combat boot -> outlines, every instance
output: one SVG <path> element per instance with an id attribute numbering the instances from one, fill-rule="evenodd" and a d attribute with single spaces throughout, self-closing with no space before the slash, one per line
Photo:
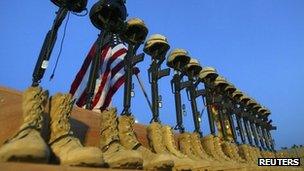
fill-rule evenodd
<path id="1" fill-rule="evenodd" d="M 187 157 L 177 149 L 174 137 L 172 130 L 172 128 L 168 125 L 164 125 L 163 127 L 162 125 L 161 131 L 162 129 L 163 141 L 165 146 L 170 153 L 180 158 Z"/>
<path id="2" fill-rule="evenodd" d="M 227 161 L 231 161 L 231 159 L 226 155 L 225 154 L 222 149 L 222 148 L 220 140 L 220 138 L 216 136 L 214 137 L 215 149 L 217 153 L 220 157 L 221 158 Z"/>
<path id="3" fill-rule="evenodd" d="M 135 132 L 133 128 L 134 123 L 134 119 L 132 116 L 128 116 L 124 115 L 124 116 L 119 117 L 118 124 L 119 135 L 121 144 L 126 148 L 130 150 L 134 150 L 138 151 L 142 154 L 143 160 L 143 166 L 144 170 L 156 170 L 161 169 L 170 170 L 174 165 L 174 161 L 172 160 L 171 159 L 169 155 L 163 154 L 157 154 L 152 152 L 148 149 L 143 146 L 138 140 L 136 136 Z"/>
<path id="4" fill-rule="evenodd" d="M 174 153 L 177 155 L 171 154 L 167 148 L 167 144 L 169 146 L 175 147 L 174 139 L 173 136 L 172 132 L 167 132 L 168 134 L 163 135 L 162 129 L 162 125 L 161 125 L 157 122 L 152 122 L 147 128 L 148 137 L 149 141 L 149 144 L 152 149 L 152 151 L 156 152 L 158 154 L 164 154 L 169 155 L 174 162 L 174 168 L 171 170 L 203 170 L 205 169 L 201 167 L 200 163 L 194 161 L 184 155 L 178 155 L 178 153 Z"/>
<path id="5" fill-rule="evenodd" d="M 66 165 L 89 166 L 100 166 L 104 165 L 104 162 L 101 150 L 96 147 L 84 147 L 78 138 L 74 137 L 73 133 L 70 129 L 70 125 L 69 121 L 71 112 L 73 105 L 72 96 L 69 94 L 64 94 L 58 93 L 52 97 L 51 96 L 50 103 L 50 138 L 49 143 L 52 150 L 55 155 L 58 159 L 61 164 Z"/>
<path id="6" fill-rule="evenodd" d="M 222 143 L 222 149 L 225 155 L 232 159 L 236 160 L 235 155 L 234 156 L 233 151 L 231 147 L 229 142 L 225 141 Z"/>
<path id="7" fill-rule="evenodd" d="M 222 147 L 224 153 L 228 156 L 231 161 L 230 160 L 230 164 L 235 163 L 232 165 L 239 167 L 235 169 L 243 169 L 250 168 L 250 166 L 246 164 L 245 165 L 245 160 L 240 157 L 237 151 L 235 151 L 235 150 L 232 144 L 234 144 L 227 141 L 224 141 L 222 144 L 223 149 Z"/>
<path id="8" fill-rule="evenodd" d="M 250 153 L 250 154 L 252 157 L 254 163 L 257 163 L 259 154 L 258 153 L 256 148 L 251 146 L 248 146 Z"/>
<path id="9" fill-rule="evenodd" d="M 190 135 L 190 139 L 192 146 L 191 146 L 195 155 L 199 157 L 203 160 L 209 162 L 210 166 L 211 166 L 211 170 L 224 170 L 228 168 L 221 163 L 211 158 L 205 151 L 202 146 L 202 145 L 199 134 L 197 133 L 191 133 Z"/>
<path id="10" fill-rule="evenodd" d="M 205 136 L 201 139 L 203 147 L 206 153 L 210 156 L 219 161 L 223 161 L 223 159 L 221 159 L 217 153 L 215 148 L 215 144 L 213 140 L 214 136 L 211 134 L 206 136 Z"/>
<path id="11" fill-rule="evenodd" d="M 262 156 L 261 157 L 261 152 L 259 148 L 255 147 L 254 146 L 255 153 L 256 151 L 256 156 L 257 158 L 261 158 Z"/>
<path id="12" fill-rule="evenodd" d="M 104 154 L 104 159 L 107 164 L 112 168 L 120 168 L 129 169 L 138 168 L 142 168 L 143 162 L 142 156 L 140 152 L 133 150 L 128 150 L 123 146 L 120 143 L 118 127 L 118 119 L 116 114 L 117 112 L 115 108 L 111 108 L 111 109 L 104 110 L 100 115 L 101 120 L 100 139 L 100 147 Z"/>
<path id="13" fill-rule="evenodd" d="M 230 146 L 232 150 L 233 155 L 235 156 L 236 160 L 242 163 L 245 163 L 245 161 L 239 154 L 239 150 L 237 146 L 238 145 L 234 143 L 230 143 Z"/>
<path id="14" fill-rule="evenodd" d="M 5 141 L 4 145 L 0 149 L 0 162 L 13 161 L 20 161 L 40 163 L 44 163 L 48 162 L 50 154 L 49 148 L 42 137 L 40 133 L 42 126 L 43 121 L 43 117 L 42 117 L 48 97 L 48 91 L 43 91 L 41 87 L 30 87 L 24 91 L 22 95 L 22 102 L 23 122 L 16 134 L 11 138 Z"/>
<path id="15" fill-rule="evenodd" d="M 241 157 L 245 159 L 247 163 L 250 163 L 255 164 L 250 154 L 251 152 L 248 147 L 247 144 L 243 144 L 239 146 L 239 153 Z"/>
<path id="16" fill-rule="evenodd" d="M 169 152 L 179 158 L 180 160 L 187 161 L 190 163 L 192 163 L 192 170 L 200 170 L 205 168 L 206 170 L 207 168 L 209 169 L 206 165 L 209 160 L 205 160 L 206 162 L 201 162 L 201 160 L 196 161 L 191 159 L 186 155 L 180 151 L 178 149 L 176 146 L 175 139 L 174 137 L 172 128 L 168 125 L 164 125 L 166 126 L 162 126 L 162 130 L 164 143 Z M 216 167 L 212 167 L 213 170 Z M 196 166 L 197 166 L 197 168 L 193 167 Z M 216 168 L 218 168 L 217 165 Z M 209 164 L 210 166 L 210 163 Z"/>
<path id="17" fill-rule="evenodd" d="M 224 153 L 230 158 L 235 161 L 240 163 L 244 163 L 246 161 L 240 157 L 236 148 L 237 148 L 235 144 L 227 141 L 224 141 L 222 144 L 222 148 Z"/>
<path id="18" fill-rule="evenodd" d="M 191 147 L 190 133 L 184 132 L 186 133 L 181 133 L 178 138 L 179 147 L 182 152 L 190 158 L 194 160 L 198 160 L 201 158 L 197 156 L 196 156 L 194 152 Z"/>
<path id="19" fill-rule="evenodd" d="M 223 165 L 225 165 L 223 166 L 229 170 L 232 169 L 232 170 L 235 169 L 240 170 L 242 166 L 238 165 L 234 165 L 236 164 L 230 161 L 223 158 L 218 154 L 218 149 L 216 149 L 216 144 L 214 140 L 214 136 L 211 134 L 212 135 L 208 135 L 202 138 L 201 140 L 203 147 L 208 155 L 212 157 Z"/>
<path id="20" fill-rule="evenodd" d="M 263 158 L 267 158 L 267 154 L 266 151 L 262 151 L 261 154 Z"/>

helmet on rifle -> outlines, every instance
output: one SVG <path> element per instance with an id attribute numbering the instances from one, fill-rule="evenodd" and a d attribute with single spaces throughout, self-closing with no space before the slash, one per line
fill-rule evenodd
<path id="1" fill-rule="evenodd" d="M 261 108 L 262 108 L 260 104 L 256 103 L 252 108 L 252 109 L 259 110 Z"/>
<path id="2" fill-rule="evenodd" d="M 127 21 L 126 24 L 125 28 L 121 36 L 125 41 L 135 44 L 141 44 L 145 40 L 148 33 L 148 30 L 143 20 L 142 20 L 138 18 L 132 18 Z"/>
<path id="3" fill-rule="evenodd" d="M 267 109 L 263 111 L 263 115 L 269 115 L 271 113 L 269 109 Z"/>
<path id="4" fill-rule="evenodd" d="M 177 49 L 173 49 L 169 54 L 167 60 L 167 66 L 180 71 L 190 62 L 190 58 L 188 53 L 189 52 L 184 49 L 176 48 Z"/>
<path id="5" fill-rule="evenodd" d="M 160 34 L 152 34 L 145 43 L 144 48 L 144 52 L 151 56 L 152 57 L 156 57 L 158 59 L 159 56 L 158 55 L 165 53 L 170 49 L 170 46 L 169 45 L 166 37 Z"/>
<path id="6" fill-rule="evenodd" d="M 250 100 L 246 102 L 246 104 L 248 107 L 252 107 L 256 105 L 258 103 L 253 99 L 251 98 Z"/>
<path id="7" fill-rule="evenodd" d="M 232 98 L 236 100 L 238 100 L 242 95 L 243 97 L 243 93 L 238 89 L 236 89 L 231 95 Z"/>
<path id="8" fill-rule="evenodd" d="M 236 90 L 235 86 L 231 83 L 227 81 L 228 85 L 225 87 L 224 91 L 226 91 L 230 94 L 232 94 L 235 90 L 236 92 Z"/>
<path id="9" fill-rule="evenodd" d="M 215 68 L 211 67 L 203 67 L 199 74 L 199 77 L 202 81 L 203 80 L 206 78 L 210 78 L 211 80 L 215 80 L 218 76 L 218 74 Z"/>
<path id="10" fill-rule="evenodd" d="M 107 29 L 112 32 L 119 32 L 123 27 L 125 19 L 126 21 L 127 13 L 126 8 L 123 0 L 99 0 L 98 2 L 94 4 L 90 11 L 90 18 L 93 25 L 97 28 L 101 30 L 103 29 Z"/>
<path id="11" fill-rule="evenodd" d="M 248 95 L 242 94 L 244 95 L 239 98 L 239 102 L 242 102 L 246 104 L 250 99 L 250 97 L 246 96 Z"/>
<path id="12" fill-rule="evenodd" d="M 194 75 L 192 76 L 197 76 L 200 72 L 202 69 L 202 67 L 200 65 L 198 60 L 193 58 L 191 58 L 189 62 L 186 66 L 185 69 L 188 74 L 191 73 Z"/>
<path id="13" fill-rule="evenodd" d="M 219 76 L 215 79 L 214 84 L 216 86 L 221 86 L 225 87 L 229 85 L 225 78 L 221 76 Z"/>
<path id="14" fill-rule="evenodd" d="M 77 12 L 77 13 L 81 12 L 86 9 L 87 1 L 88 0 L 51 0 L 51 2 L 53 2 L 56 6 L 68 9 L 70 11 Z"/>

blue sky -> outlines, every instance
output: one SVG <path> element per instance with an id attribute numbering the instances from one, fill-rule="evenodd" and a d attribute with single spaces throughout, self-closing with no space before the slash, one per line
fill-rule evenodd
<path id="1" fill-rule="evenodd" d="M 128 0 L 127 5 L 129 17 L 138 17 L 144 20 L 149 29 L 149 34 L 159 33 L 168 37 L 171 48 L 186 48 L 192 56 L 198 59 L 203 66 L 213 66 L 224 76 L 242 90 L 270 109 L 272 113 L 270 117 L 278 128 L 273 134 L 278 148 L 284 146 L 290 146 L 294 144 L 304 144 L 304 107 L 303 102 L 304 88 L 304 9 L 304 0 L 261 0 L 251 1 L 235 0 L 201 1 L 197 0 L 179 1 L 168 0 L 164 1 L 156 0 L 152 1 L 144 0 Z M 31 75 L 45 35 L 50 28 L 58 8 L 49 1 L 26 1 L 18 0 L 12 1 L 2 0 L 0 14 L 1 25 L 0 30 L 0 85 L 16 89 L 23 90 L 31 84 Z M 61 58 L 53 82 L 49 80 L 59 49 L 59 41 L 62 36 L 63 26 L 60 30 L 57 43 L 52 54 L 49 67 L 42 81 L 42 86 L 53 94 L 57 92 L 67 92 L 91 45 L 95 40 L 99 31 L 92 25 L 88 17 L 78 17 L 71 14 Z M 169 86 L 171 76 L 161 79 L 160 84 L 160 92 L 163 97 L 163 107 L 160 112 L 162 123 L 175 125 L 174 99 Z M 136 81 L 135 90 L 136 95 L 132 100 L 132 110 L 138 121 L 142 123 L 148 123 L 151 118 L 151 114 Z M 151 90 L 147 80 L 147 69 L 150 63 L 150 57 L 146 56 L 145 60 L 138 65 L 141 70 L 141 76 L 145 83 L 146 90 Z M 187 107 L 187 114 L 184 119 L 187 130 L 192 132 L 193 128 L 191 109 L 184 92 L 183 101 Z M 123 88 L 114 97 L 114 104 L 121 112 Z M 204 135 L 209 134 L 207 118 L 204 112 L 202 125 Z M 88 6 L 89 10 L 95 1 L 89 0 Z M 202 102 L 200 98 L 198 102 L 200 111 L 202 108 Z"/>

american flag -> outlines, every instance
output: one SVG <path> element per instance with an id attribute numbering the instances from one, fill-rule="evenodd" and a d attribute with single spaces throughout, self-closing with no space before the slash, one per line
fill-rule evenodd
<path id="1" fill-rule="evenodd" d="M 127 47 L 123 43 L 119 43 L 115 45 L 109 45 L 112 43 L 108 43 L 110 44 L 104 46 L 100 55 L 100 61 L 98 79 L 96 80 L 96 84 L 92 104 L 93 109 L 99 109 L 103 110 L 107 108 L 110 104 L 112 100 L 112 98 L 115 93 L 124 82 L 125 81 L 124 74 L 124 61 L 123 63 L 124 58 L 127 53 Z M 70 92 L 76 100 L 76 105 L 80 107 L 84 107 L 86 103 L 87 95 L 87 84 L 90 72 L 91 63 L 93 58 L 95 57 L 97 46 L 95 42 L 83 63 L 81 68 L 71 86 Z"/>

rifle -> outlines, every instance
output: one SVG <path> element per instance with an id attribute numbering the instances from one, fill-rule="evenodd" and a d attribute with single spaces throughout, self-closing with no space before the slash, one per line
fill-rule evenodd
<path id="1" fill-rule="evenodd" d="M 184 75 L 180 72 L 176 70 L 172 80 L 171 81 L 171 87 L 172 93 L 174 93 L 175 100 L 175 104 L 176 114 L 177 123 L 174 129 L 176 130 L 178 129 L 180 133 L 184 133 L 185 131 L 185 129 L 183 125 L 183 114 L 181 100 L 181 93 L 180 95 L 181 90 L 190 85 L 191 82 L 187 81 L 185 82 L 181 82 L 182 79 Z"/>
<path id="2" fill-rule="evenodd" d="M 34 87 L 38 86 L 42 79 L 46 69 L 48 66 L 49 60 L 55 44 L 57 37 L 58 30 L 61 25 L 63 21 L 66 17 L 68 13 L 68 11 L 79 12 L 83 12 L 81 11 L 86 10 L 87 0 L 77 0 L 72 2 L 70 1 L 55 0 L 51 0 L 55 5 L 59 7 L 59 9 L 56 13 L 56 17 L 53 23 L 51 28 L 47 33 L 45 38 L 41 49 L 33 71 L 32 78 L 32 85 L 30 85 Z"/>
<path id="3" fill-rule="evenodd" d="M 159 53 L 157 49 L 153 54 L 152 57 L 152 63 L 149 69 L 148 68 L 149 82 L 151 84 L 152 104 L 152 110 L 153 116 L 150 122 L 150 123 L 154 121 L 155 122 L 160 122 L 159 115 L 159 103 L 161 103 L 161 100 L 159 96 L 158 87 L 158 80 L 165 76 L 171 75 L 170 74 L 170 70 L 169 68 L 163 69 L 161 69 L 161 64 L 164 62 L 167 51 L 160 53 Z"/>

